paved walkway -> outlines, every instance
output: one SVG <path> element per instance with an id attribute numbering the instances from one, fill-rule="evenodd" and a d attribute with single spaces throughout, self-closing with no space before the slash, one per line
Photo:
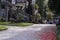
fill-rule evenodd
<path id="1" fill-rule="evenodd" d="M 24 28 L 23 27 L 9 27 L 8 30 L 2 31 L 0 32 L 0 40 L 29 40 L 31 37 L 28 37 L 28 35 L 30 36 L 31 34 L 33 38 L 33 35 L 32 34 L 36 30 L 34 28 L 28 28 L 27 26 L 26 28 L 24 27 Z M 35 38 L 31 39 L 32 40 Z M 33 30 L 32 32 L 31 30 Z M 35 40 L 37 40 L 36 38 Z M 26 34 L 26 35 L 23 35 Z M 27 34 L 29 34 L 27 35 Z M 28 39 L 27 39 L 28 38 Z"/>
<path id="2" fill-rule="evenodd" d="M 8 29 L 9 30 L 1 31 L 0 34 L 0 40 L 33 40 L 33 39 L 36 40 L 40 40 L 40 39 L 36 37 L 38 36 L 33 36 L 36 34 L 33 34 L 37 31 L 39 31 L 43 28 L 45 27 L 40 28 L 38 23 L 38 25 L 34 24 L 36 25 L 34 25 L 27 27 L 14 27 L 10 26 L 8 27 L 7 25 Z M 45 26 L 47 25 L 43 25 L 41 26 Z M 37 26 L 37 27 L 36 28 L 36 26 Z M 28 36 L 29 36 L 29 37 L 28 38 Z M 30 39 L 30 38 L 31 38 L 32 39 Z"/>

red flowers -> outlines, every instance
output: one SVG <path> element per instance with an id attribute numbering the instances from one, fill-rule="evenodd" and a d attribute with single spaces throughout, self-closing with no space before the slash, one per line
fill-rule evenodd
<path id="1" fill-rule="evenodd" d="M 52 28 L 50 29 L 44 30 L 42 33 L 38 31 L 38 32 L 35 33 L 38 38 L 40 38 L 40 40 L 56 40 L 56 34 L 54 29 Z"/>

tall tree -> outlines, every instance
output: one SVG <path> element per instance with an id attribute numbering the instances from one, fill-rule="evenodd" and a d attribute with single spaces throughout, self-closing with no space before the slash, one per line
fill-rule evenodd
<path id="1" fill-rule="evenodd" d="M 36 0 L 36 2 L 39 6 L 39 12 L 43 17 L 44 15 L 44 0 Z"/>
<path id="2" fill-rule="evenodd" d="M 60 5 L 60 0 L 49 0 L 48 3 L 48 5 L 51 11 L 55 11 L 55 14 L 59 15 L 60 13 L 60 7 L 59 9 Z"/>

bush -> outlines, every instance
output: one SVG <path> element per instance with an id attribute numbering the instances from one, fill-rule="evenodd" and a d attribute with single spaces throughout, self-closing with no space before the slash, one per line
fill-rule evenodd
<path id="1" fill-rule="evenodd" d="M 37 17 L 37 19 L 41 19 L 41 16 L 38 12 L 37 14 L 36 12 L 35 17 Z"/>
<path id="2" fill-rule="evenodd" d="M 11 23 L 14 22 L 14 18 L 10 18 Z"/>
<path id="3" fill-rule="evenodd" d="M 24 17 L 23 14 L 19 13 L 21 14 L 18 14 L 18 19 L 22 19 Z"/>
<path id="4" fill-rule="evenodd" d="M 47 19 L 49 20 L 53 19 L 52 13 L 50 11 L 47 15 Z"/>
<path id="5" fill-rule="evenodd" d="M 38 4 L 35 4 L 35 9 L 38 9 L 39 8 Z"/>
<path id="6" fill-rule="evenodd" d="M 21 20 L 24 22 L 28 22 L 29 21 L 29 17 L 27 16 L 23 16 L 25 17 Z"/>
<path id="7" fill-rule="evenodd" d="M 41 19 L 41 15 L 38 13 L 36 14 L 35 15 L 35 22 L 37 22 Z"/>
<path id="8" fill-rule="evenodd" d="M 23 19 L 24 15 L 20 13 L 17 15 L 17 20 L 21 21 Z"/>
<path id="9" fill-rule="evenodd" d="M 6 21 L 5 18 L 4 18 L 0 16 L 0 20 L 1 22 Z"/>
<path id="10" fill-rule="evenodd" d="M 29 17 L 26 15 L 28 14 L 20 13 L 17 15 L 17 18 L 18 22 L 22 22 L 21 21 L 25 22 L 29 21 Z"/>

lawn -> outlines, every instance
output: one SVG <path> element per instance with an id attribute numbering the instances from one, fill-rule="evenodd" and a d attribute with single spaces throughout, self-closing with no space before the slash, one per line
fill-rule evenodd
<path id="1" fill-rule="evenodd" d="M 11 22 L 0 22 L 0 25 L 4 25 L 11 24 Z"/>
<path id="2" fill-rule="evenodd" d="M 12 23 L 16 26 L 29 26 L 33 24 L 33 23 L 22 22 L 20 23 Z"/>
<path id="3" fill-rule="evenodd" d="M 0 26 L 0 31 L 5 30 L 8 28 L 4 26 Z"/>
<path id="4" fill-rule="evenodd" d="M 34 23 L 22 22 L 17 23 L 5 22 L 0 22 L 0 25 L 7 25 L 18 26 L 29 26 L 33 24 Z"/>

